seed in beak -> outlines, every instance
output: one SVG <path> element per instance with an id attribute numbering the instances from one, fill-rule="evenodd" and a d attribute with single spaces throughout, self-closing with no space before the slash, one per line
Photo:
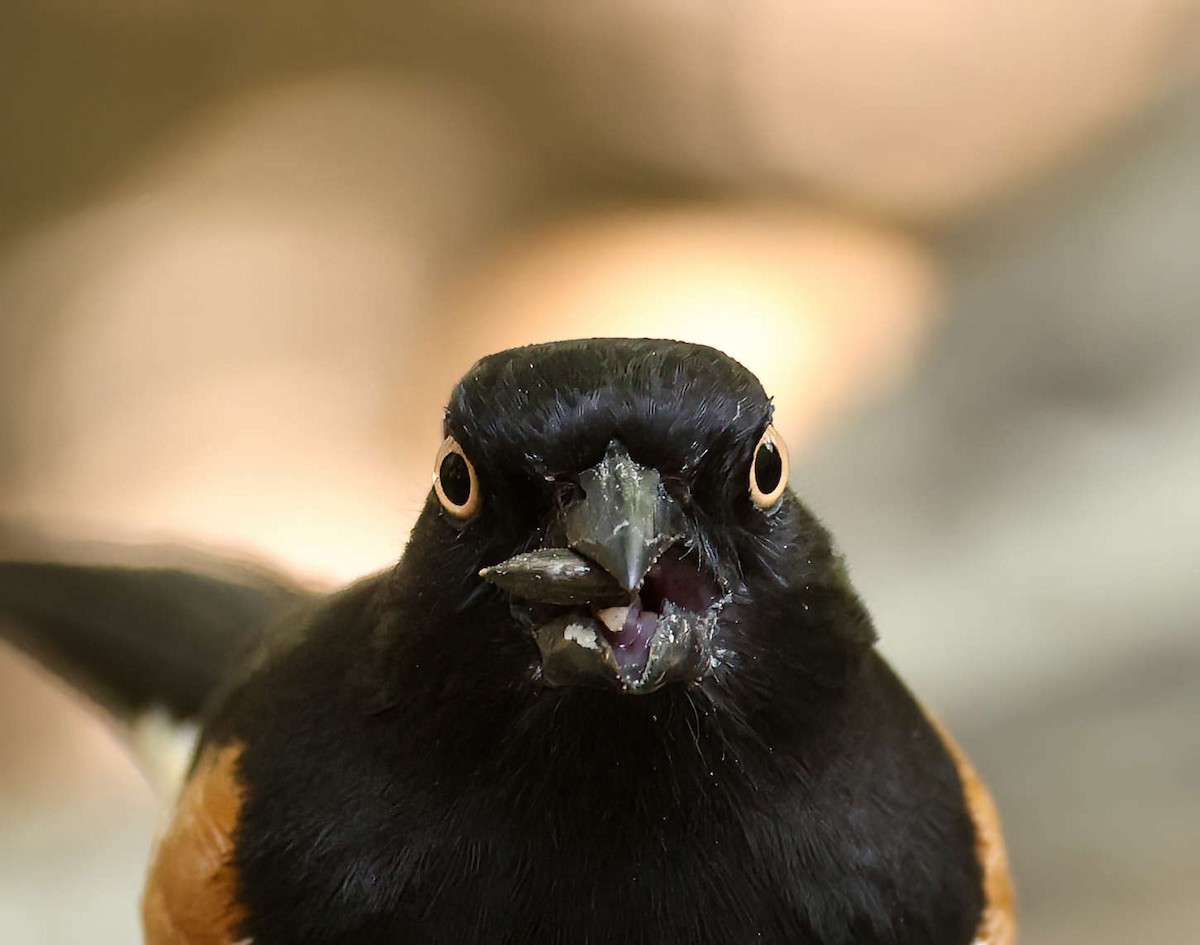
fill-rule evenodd
<path id="1" fill-rule="evenodd" d="M 596 612 L 596 616 L 612 634 L 619 634 L 624 630 L 630 608 L 626 606 L 604 608 Z"/>

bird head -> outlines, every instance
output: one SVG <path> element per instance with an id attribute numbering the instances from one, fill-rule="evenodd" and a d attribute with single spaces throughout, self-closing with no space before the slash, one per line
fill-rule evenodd
<path id="1" fill-rule="evenodd" d="M 587 687 L 640 696 L 673 686 L 792 685 L 797 669 L 813 678 L 834 679 L 872 642 L 873 632 L 823 529 L 788 488 L 789 459 L 785 444 L 772 423 L 772 403 L 755 376 L 728 356 L 710 347 L 660 340 L 596 339 L 524 347 L 485 357 L 456 386 L 446 410 L 443 443 L 434 461 L 434 487 L 405 558 L 415 585 L 437 580 L 457 610 L 524 642 L 529 658 L 528 681 L 538 687 Z"/>

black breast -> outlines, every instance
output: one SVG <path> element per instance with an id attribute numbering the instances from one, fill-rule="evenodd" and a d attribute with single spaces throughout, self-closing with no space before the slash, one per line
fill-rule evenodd
<path id="1" fill-rule="evenodd" d="M 653 945 L 775 943 L 793 945 L 969 945 L 981 910 L 980 871 L 955 767 L 908 693 L 875 656 L 805 739 L 764 752 L 715 735 L 704 715 L 669 689 L 647 698 L 595 692 L 551 708 L 544 692 L 495 694 L 472 704 L 458 693 L 431 691 L 380 704 L 370 630 L 374 619 L 368 592 L 339 602 L 340 612 L 246 684 L 228 703 L 216 732 L 246 741 L 241 771 L 246 793 L 236 845 L 241 897 L 250 914 L 243 932 L 258 945 L 348 945 L 352 943 L 563 945 Z M 739 761 L 739 746 L 771 758 L 771 770 Z"/>

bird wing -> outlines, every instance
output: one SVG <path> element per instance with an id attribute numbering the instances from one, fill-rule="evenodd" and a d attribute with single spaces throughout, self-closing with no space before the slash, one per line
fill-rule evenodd
<path id="1" fill-rule="evenodd" d="M 242 748 L 235 743 L 221 747 L 206 747 L 178 800 L 171 823 L 158 841 L 141 904 L 146 945 L 238 945 L 243 941 L 238 929 L 246 914 L 237 897 L 237 872 L 232 860 L 234 848 L 233 834 L 239 819 L 242 796 L 237 777 L 237 766 Z"/>
<path id="2" fill-rule="evenodd" d="M 117 727 L 151 781 L 165 799 L 175 798 L 192 751 L 197 723 L 205 705 L 284 616 L 311 600 L 313 595 L 262 568 L 215 556 L 132 546 L 47 546 L 14 540 L 0 522 L 0 639 L 8 640 L 91 700 Z M 18 554 L 35 560 L 13 560 Z"/>
<path id="3" fill-rule="evenodd" d="M 976 840 L 976 855 L 982 869 L 985 903 L 973 945 L 1015 945 L 1017 938 L 1017 926 L 1015 914 L 1015 898 L 1004 840 L 998 811 L 989 791 L 964 751 L 948 731 L 932 714 L 927 715 L 955 763 L 963 789 L 965 802 L 975 828 Z"/>

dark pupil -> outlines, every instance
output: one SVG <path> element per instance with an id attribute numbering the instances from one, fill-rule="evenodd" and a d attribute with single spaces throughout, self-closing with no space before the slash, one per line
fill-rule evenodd
<path id="1" fill-rule="evenodd" d="M 439 478 L 443 493 L 452 504 L 459 506 L 466 504 L 471 494 L 471 486 L 469 470 L 465 460 L 459 453 L 449 453 L 443 459 L 439 469 Z"/>
<path id="2" fill-rule="evenodd" d="M 755 484 L 761 493 L 768 495 L 778 487 L 782 473 L 782 463 L 780 455 L 772 442 L 768 441 L 761 445 L 756 455 L 754 467 Z"/>

